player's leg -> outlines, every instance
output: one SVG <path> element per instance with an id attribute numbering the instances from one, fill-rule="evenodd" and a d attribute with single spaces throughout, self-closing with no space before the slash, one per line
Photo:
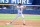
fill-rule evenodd
<path id="1" fill-rule="evenodd" d="M 18 18 L 19 14 L 17 14 L 17 15 L 10 23 L 10 24 L 15 20 Z"/>
<path id="2" fill-rule="evenodd" d="M 24 17 L 21 13 L 21 15 L 23 21 L 23 25 L 25 25 Z"/>

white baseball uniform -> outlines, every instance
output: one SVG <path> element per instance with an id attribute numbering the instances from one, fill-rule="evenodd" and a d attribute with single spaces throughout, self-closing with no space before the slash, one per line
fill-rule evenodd
<path id="1" fill-rule="evenodd" d="M 24 18 L 22 14 L 23 8 L 23 6 L 19 6 L 21 7 L 17 6 L 17 8 L 18 12 L 17 17 L 20 16 L 23 18 Z"/>
<path id="2" fill-rule="evenodd" d="M 23 7 L 24 6 L 19 6 L 21 7 L 17 6 L 18 13 L 16 17 L 14 17 L 16 18 L 11 21 L 12 22 L 18 18 L 20 15 L 22 18 L 24 24 L 24 18 L 22 13 Z"/>

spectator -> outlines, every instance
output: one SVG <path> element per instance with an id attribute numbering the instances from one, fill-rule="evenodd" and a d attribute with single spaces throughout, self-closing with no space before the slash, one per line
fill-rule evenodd
<path id="1" fill-rule="evenodd" d="M 37 8 L 40 10 L 40 7 Z"/>
<path id="2" fill-rule="evenodd" d="M 5 6 L 3 9 L 7 9 Z"/>

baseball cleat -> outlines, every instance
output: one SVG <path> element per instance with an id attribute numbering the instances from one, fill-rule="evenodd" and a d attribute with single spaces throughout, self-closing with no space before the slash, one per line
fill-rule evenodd
<path id="1" fill-rule="evenodd" d="M 23 25 L 25 25 L 24 23 Z"/>
<path id="2" fill-rule="evenodd" d="M 6 25 L 10 25 L 10 23 L 6 23 Z"/>

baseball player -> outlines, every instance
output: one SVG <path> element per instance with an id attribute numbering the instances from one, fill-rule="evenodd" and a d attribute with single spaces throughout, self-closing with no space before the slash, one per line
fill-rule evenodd
<path id="1" fill-rule="evenodd" d="M 17 7 L 17 5 L 12 5 L 15 6 L 16 6 L 17 10 L 18 10 L 18 14 L 17 15 L 9 24 L 10 24 L 20 16 L 21 16 L 21 17 L 23 21 L 23 25 L 25 25 L 24 17 L 22 13 L 22 12 L 25 7 L 26 6 L 21 6 L 21 3 L 19 3 Z"/>

